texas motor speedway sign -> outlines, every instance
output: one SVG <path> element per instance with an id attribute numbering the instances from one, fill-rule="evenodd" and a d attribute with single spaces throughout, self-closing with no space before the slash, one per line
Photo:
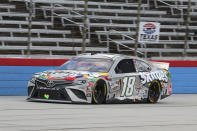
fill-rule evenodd
<path id="1" fill-rule="evenodd" d="M 151 42 L 155 43 L 153 42 L 158 42 L 159 40 L 160 27 L 160 23 L 150 22 L 140 22 L 139 30 L 138 41 L 141 42 Z"/>

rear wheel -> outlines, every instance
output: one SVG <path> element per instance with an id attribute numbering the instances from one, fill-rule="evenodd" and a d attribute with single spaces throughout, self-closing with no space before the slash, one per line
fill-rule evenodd
<path id="1" fill-rule="evenodd" d="M 106 98 L 107 90 L 107 86 L 104 80 L 100 80 L 95 84 L 92 94 L 92 103 L 97 104 L 101 104 L 106 103 Z"/>
<path id="2" fill-rule="evenodd" d="M 150 103 L 157 103 L 158 100 L 160 96 L 161 86 L 159 81 L 153 81 L 149 89 L 148 94 L 148 100 L 146 100 Z"/>

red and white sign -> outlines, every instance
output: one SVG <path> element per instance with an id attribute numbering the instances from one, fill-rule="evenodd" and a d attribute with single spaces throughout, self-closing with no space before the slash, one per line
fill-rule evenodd
<path id="1" fill-rule="evenodd" d="M 140 22 L 139 30 L 138 41 L 139 42 L 150 42 L 148 43 L 152 42 L 155 43 L 153 42 L 157 42 L 159 41 L 160 27 L 160 23 L 150 22 Z"/>

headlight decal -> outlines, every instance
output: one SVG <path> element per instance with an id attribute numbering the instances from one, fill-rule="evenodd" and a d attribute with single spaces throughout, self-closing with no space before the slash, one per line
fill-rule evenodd
<path id="1" fill-rule="evenodd" d="M 32 77 L 30 81 L 31 83 L 35 84 L 36 77 Z"/>

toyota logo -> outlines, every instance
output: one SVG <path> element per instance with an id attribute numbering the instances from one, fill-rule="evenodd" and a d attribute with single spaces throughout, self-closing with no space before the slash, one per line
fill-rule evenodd
<path id="1" fill-rule="evenodd" d="M 54 85 L 54 81 L 50 80 L 47 82 L 47 87 L 53 87 Z"/>

